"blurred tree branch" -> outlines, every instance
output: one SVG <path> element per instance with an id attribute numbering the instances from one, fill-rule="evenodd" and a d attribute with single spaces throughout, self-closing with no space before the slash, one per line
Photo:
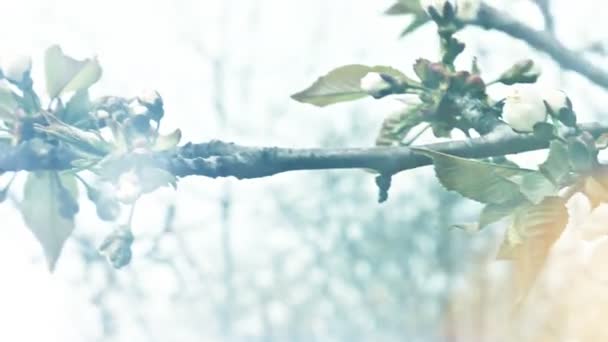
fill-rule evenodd
<path id="1" fill-rule="evenodd" d="M 524 41 L 533 47 L 551 56 L 562 68 L 577 72 L 599 86 L 608 89 L 608 72 L 595 66 L 589 61 L 582 58 L 579 52 L 567 48 L 558 40 L 552 34 L 550 30 L 540 31 L 534 29 L 514 18 L 506 12 L 498 10 L 488 5 L 482 5 L 477 18 L 473 23 L 488 30 L 492 29 L 503 32 L 513 37 Z"/>
<path id="2" fill-rule="evenodd" d="M 537 5 L 543 16 L 545 26 L 545 30 L 553 35 L 554 35 L 555 25 L 554 18 L 551 12 L 551 0 L 534 0 L 533 2 Z"/>

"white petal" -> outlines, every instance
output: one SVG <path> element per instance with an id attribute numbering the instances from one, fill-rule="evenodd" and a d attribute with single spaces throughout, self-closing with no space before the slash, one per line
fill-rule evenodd
<path id="1" fill-rule="evenodd" d="M 544 104 L 536 89 L 528 86 L 520 86 L 514 87 L 512 93 L 506 98 L 503 110 L 503 120 L 507 123 L 515 130 L 521 132 L 532 132 L 535 124 L 546 120 L 546 109 Z"/>
<path id="2" fill-rule="evenodd" d="M 608 236 L 608 227 L 606 223 L 608 219 L 608 204 L 601 204 L 592 211 L 587 217 L 584 223 L 579 226 L 581 233 L 583 239 L 588 241 L 596 239 L 602 236 Z"/>
<path id="3" fill-rule="evenodd" d="M 32 64 L 31 57 L 27 56 L 16 56 L 9 59 L 4 60 L 2 64 L 2 69 L 4 76 L 8 79 L 17 83 L 22 82 L 24 75 L 31 70 Z"/>
<path id="4" fill-rule="evenodd" d="M 596 281 L 608 281 L 608 268 L 605 267 L 608 261 L 608 236 L 604 236 L 594 241 L 591 246 L 591 251 L 588 256 L 586 264 L 586 268 L 590 273 Z"/>
<path id="5" fill-rule="evenodd" d="M 373 72 L 368 72 L 360 81 L 360 88 L 365 91 L 371 94 L 379 92 L 386 89 L 391 86 L 383 79 L 379 73 Z"/>
<path id="6" fill-rule="evenodd" d="M 563 108 L 566 108 L 568 99 L 566 94 L 563 91 L 555 89 L 548 89 L 542 92 L 542 96 L 544 101 L 546 101 L 550 108 L 556 113 Z"/>

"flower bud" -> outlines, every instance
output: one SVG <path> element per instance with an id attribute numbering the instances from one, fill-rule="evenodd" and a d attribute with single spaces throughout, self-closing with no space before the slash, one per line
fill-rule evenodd
<path id="1" fill-rule="evenodd" d="M 414 65 L 414 71 L 424 86 L 431 88 L 435 88 L 439 87 L 440 83 L 448 78 L 449 72 L 442 63 L 433 63 L 428 60 L 420 58 L 422 59 L 418 59 Z"/>
<path id="2" fill-rule="evenodd" d="M 537 80 L 541 73 L 540 67 L 531 59 L 527 59 L 518 62 L 515 64 L 501 75 L 498 81 L 504 84 L 508 85 L 512 85 L 516 83 L 533 83 Z"/>
<path id="3" fill-rule="evenodd" d="M 99 252 L 108 259 L 109 262 L 116 268 L 124 267 L 130 263 L 132 255 L 131 248 L 134 238 L 131 232 L 128 228 L 121 227 L 113 232 L 105 238 L 99 248 Z"/>
<path id="4" fill-rule="evenodd" d="M 161 120 L 164 114 L 164 106 L 162 98 L 158 92 L 154 90 L 149 90 L 141 93 L 138 97 L 139 102 L 143 105 L 149 110 L 148 114 L 151 119 L 157 122 Z"/>
<path id="5" fill-rule="evenodd" d="M 522 132 L 533 132 L 535 124 L 546 121 L 546 108 L 542 99 L 536 90 L 531 87 L 522 87 L 524 86 L 514 88 L 511 94 L 506 97 L 502 114 L 503 120 L 512 127 L 515 131 Z"/>
<path id="6" fill-rule="evenodd" d="M 3 61 L 1 66 L 4 76 L 9 80 L 15 83 L 19 84 L 23 82 L 26 76 L 30 73 L 32 66 L 32 61 L 30 56 L 15 56 L 14 58 L 8 59 Z"/>
<path id="7" fill-rule="evenodd" d="M 384 79 L 380 73 L 372 72 L 368 72 L 360 81 L 360 88 L 364 91 L 373 96 L 376 97 L 391 88 L 391 84 Z"/>
<path id="8" fill-rule="evenodd" d="M 471 88 L 478 89 L 483 91 L 486 88 L 485 83 L 481 77 L 481 76 L 474 74 L 475 75 L 471 75 L 466 79 L 465 84 Z"/>
<path id="9" fill-rule="evenodd" d="M 445 0 L 420 0 L 420 5 L 424 10 L 428 12 L 431 8 L 435 10 L 437 13 L 442 14 L 446 4 L 449 3 L 451 4 L 451 1 Z"/>
<path id="10" fill-rule="evenodd" d="M 147 106 L 152 106 L 162 102 L 160 95 L 157 91 L 153 90 L 146 90 L 141 93 L 138 97 L 139 101 L 143 104 Z"/>

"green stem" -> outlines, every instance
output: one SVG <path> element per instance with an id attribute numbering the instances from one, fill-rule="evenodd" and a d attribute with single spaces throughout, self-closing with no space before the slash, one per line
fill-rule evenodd
<path id="1" fill-rule="evenodd" d="M 130 232 L 132 229 L 132 223 L 136 206 L 137 200 L 135 200 L 131 206 L 127 223 L 126 227 Z"/>
<path id="2" fill-rule="evenodd" d="M 422 134 L 428 130 L 431 126 L 430 124 L 426 124 L 424 128 L 422 129 L 407 141 L 401 144 L 403 146 L 409 146 L 415 142 Z"/>
<path id="3" fill-rule="evenodd" d="M 490 82 L 486 83 L 486 87 L 487 87 L 500 83 L 500 79 L 495 79 L 497 80 L 494 80 Z"/>
<path id="4" fill-rule="evenodd" d="M 87 190 L 91 188 L 91 187 L 81 176 L 76 173 L 73 173 L 74 177 L 83 184 L 83 185 Z"/>

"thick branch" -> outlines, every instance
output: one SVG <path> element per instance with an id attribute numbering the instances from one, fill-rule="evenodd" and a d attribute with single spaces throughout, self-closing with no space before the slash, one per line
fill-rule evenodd
<path id="1" fill-rule="evenodd" d="M 373 169 L 385 174 L 391 174 L 431 164 L 431 160 L 405 147 L 388 147 L 333 149 L 316 148 L 310 149 L 295 149 L 271 147 L 248 147 L 217 141 L 199 144 L 189 144 L 181 148 L 181 156 L 160 159 L 162 166 L 178 176 L 199 175 L 210 177 L 220 177 L 233 176 L 240 179 L 263 177 L 289 171 L 331 169 Z M 506 126 L 502 126 L 494 132 L 482 137 L 460 141 L 453 141 L 417 146 L 424 148 L 464 157 L 480 158 L 525 152 L 547 148 L 549 142 L 541 140 L 530 134 L 516 134 Z M 596 136 L 608 131 L 608 125 L 588 124 L 580 127 Z"/>
<path id="2" fill-rule="evenodd" d="M 180 177 L 195 175 L 217 178 L 233 176 L 240 179 L 265 177 L 284 172 L 300 170 L 345 169 L 374 169 L 386 175 L 431 164 L 431 160 L 405 147 L 339 148 L 335 149 L 327 148 L 296 149 L 272 147 L 248 147 L 220 141 L 212 141 L 207 143 L 194 144 L 189 143 L 170 153 L 159 153 L 151 155 L 150 162 L 151 166 L 163 168 Z M 501 126 L 494 132 L 479 138 L 422 145 L 417 147 L 429 149 L 463 157 L 480 158 L 525 152 L 547 148 L 549 142 L 540 140 L 531 134 L 516 134 L 506 126 Z M 60 170 L 69 169 L 76 156 L 69 150 L 64 147 L 51 147 L 41 151 L 40 146 L 30 146 L 25 143 L 17 147 L 0 146 L 0 170 L 9 171 Z M 580 127 L 596 136 L 608 132 L 608 125 L 587 124 Z"/>
<path id="3" fill-rule="evenodd" d="M 499 11 L 487 5 L 482 5 L 477 20 L 473 23 L 487 29 L 494 29 L 505 33 L 515 38 L 523 40 L 535 48 L 546 53 L 565 69 L 571 70 L 577 72 L 596 84 L 608 89 L 608 72 L 595 66 L 581 56 L 579 52 L 572 51 L 566 47 L 547 31 L 537 31 L 507 14 Z"/>

